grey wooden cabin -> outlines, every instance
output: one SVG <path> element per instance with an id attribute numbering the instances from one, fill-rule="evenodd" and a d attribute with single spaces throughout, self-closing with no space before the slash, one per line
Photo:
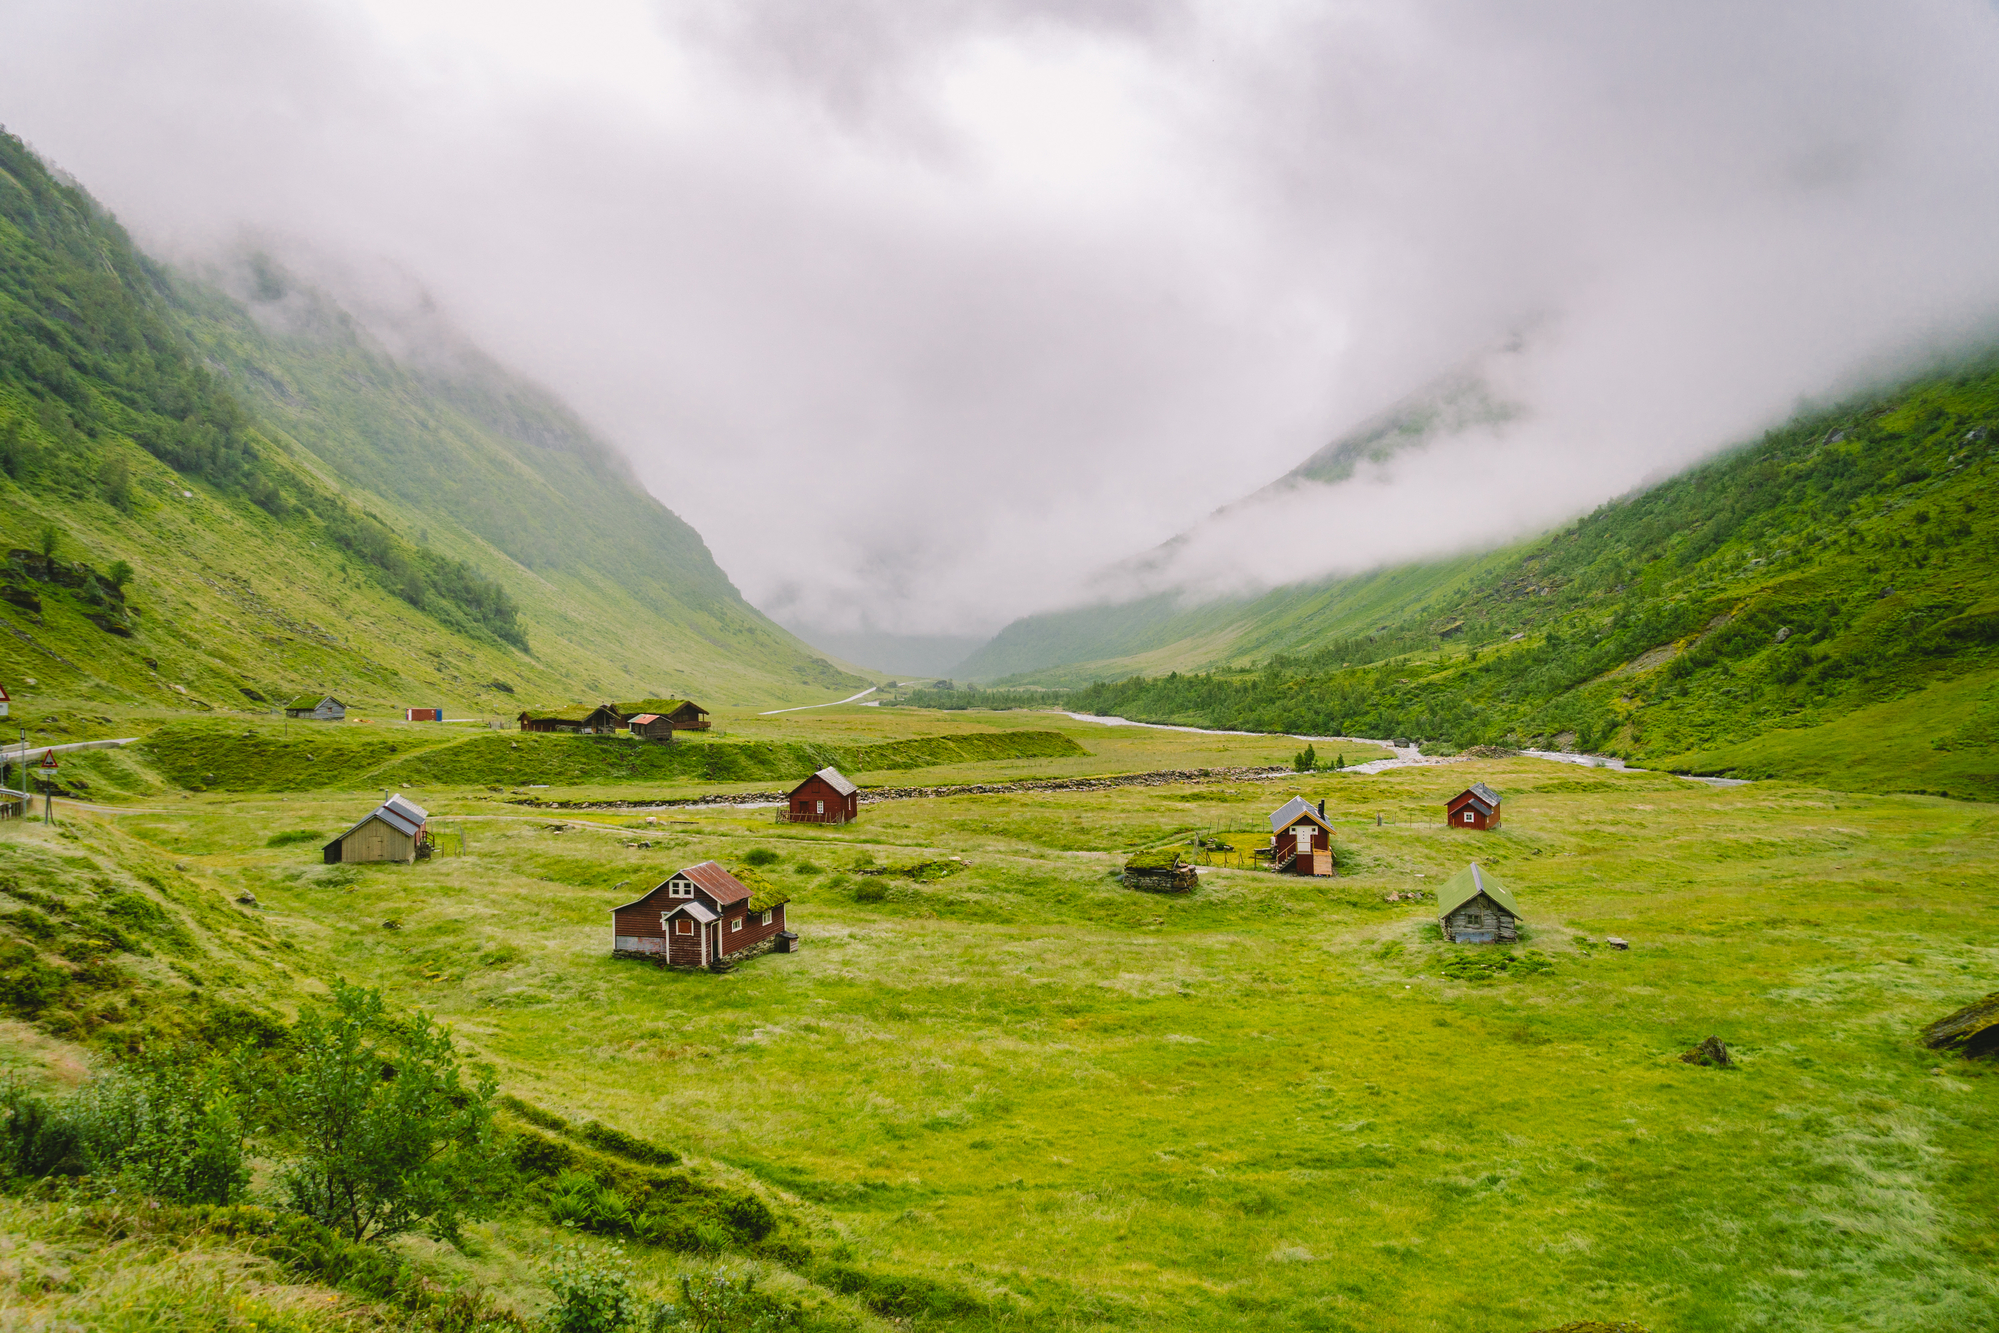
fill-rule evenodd
<path id="1" fill-rule="evenodd" d="M 1518 938 L 1519 909 L 1510 891 L 1475 862 L 1440 887 L 1437 905 L 1439 924 L 1445 940 L 1455 943 L 1510 943 Z"/>

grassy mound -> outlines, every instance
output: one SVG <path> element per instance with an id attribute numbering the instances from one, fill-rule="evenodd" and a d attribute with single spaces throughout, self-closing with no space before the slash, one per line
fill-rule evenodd
<path id="1" fill-rule="evenodd" d="M 135 748 L 169 783 L 186 789 L 248 792 L 362 788 L 403 783 L 465 787 L 538 784 L 791 782 L 829 764 L 851 773 L 1008 759 L 1084 755 L 1088 752 L 1064 733 L 1043 731 L 924 737 L 853 748 L 793 743 L 685 740 L 666 746 L 622 736 L 583 736 L 328 724 L 228 722 L 201 719 L 168 724 Z"/>

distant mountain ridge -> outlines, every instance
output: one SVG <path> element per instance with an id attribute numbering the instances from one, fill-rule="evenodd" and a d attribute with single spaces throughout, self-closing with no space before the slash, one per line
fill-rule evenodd
<path id="1" fill-rule="evenodd" d="M 636 484 L 629 466 L 557 399 L 436 329 L 434 356 L 396 355 L 360 321 L 262 256 L 205 275 L 176 271 L 146 258 L 82 189 L 57 178 L 16 139 L 0 134 L 0 542 L 36 550 L 47 528 L 68 560 L 100 570 L 130 564 L 131 635 L 83 629 L 93 610 L 51 584 L 37 611 L 0 603 L 0 618 L 21 618 L 0 641 L 0 670 L 68 696 L 221 708 L 322 688 L 374 708 L 406 701 L 501 714 L 520 701 L 663 694 L 734 703 L 805 697 L 861 685 L 743 601 L 696 532 Z"/>

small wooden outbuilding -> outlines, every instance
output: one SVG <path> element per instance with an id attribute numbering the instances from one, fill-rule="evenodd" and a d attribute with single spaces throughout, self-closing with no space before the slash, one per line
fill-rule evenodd
<path id="1" fill-rule="evenodd" d="M 672 742 L 675 725 L 669 717 L 650 713 L 643 713 L 629 718 L 626 725 L 630 736 L 667 743 Z"/>
<path id="2" fill-rule="evenodd" d="M 327 864 L 379 861 L 395 861 L 410 863 L 429 852 L 426 811 L 396 793 L 348 830 L 323 846 L 323 858 Z"/>
<path id="3" fill-rule="evenodd" d="M 287 717 L 306 720 L 344 720 L 346 708 L 343 702 L 330 695 L 301 695 L 288 702 L 284 709 Z"/>
<path id="4" fill-rule="evenodd" d="M 406 721 L 417 721 L 440 722 L 444 720 L 442 709 L 433 707 L 405 707 Z"/>
<path id="5" fill-rule="evenodd" d="M 831 766 L 812 774 L 788 794 L 785 817 L 788 822 L 843 824 L 856 819 L 858 814 L 858 788 Z"/>
<path id="6" fill-rule="evenodd" d="M 1332 828 L 1325 818 L 1323 800 L 1315 806 L 1301 796 L 1296 796 L 1269 816 L 1272 835 L 1270 859 L 1273 870 L 1309 875 L 1325 876 L 1333 874 L 1331 843 Z"/>
<path id="7" fill-rule="evenodd" d="M 629 719 L 641 714 L 651 714 L 666 718 L 679 730 L 708 730 L 711 725 L 707 718 L 707 711 L 689 700 L 652 698 L 618 703 L 612 705 L 623 718 Z"/>
<path id="8" fill-rule="evenodd" d="M 1510 891 L 1476 863 L 1472 863 L 1439 888 L 1437 905 L 1439 924 L 1445 940 L 1456 943 L 1510 943 L 1517 939 L 1519 909 Z"/>
<path id="9" fill-rule="evenodd" d="M 638 900 L 613 908 L 614 956 L 644 958 L 674 967 L 697 968 L 735 963 L 792 942 L 784 921 L 788 895 L 769 889 L 754 890 L 714 861 L 707 861 L 677 871 Z"/>
<path id="10" fill-rule="evenodd" d="M 1501 795 L 1481 781 L 1447 801 L 1447 822 L 1451 827 L 1484 830 L 1499 828 L 1501 821 Z"/>
<path id="11" fill-rule="evenodd" d="M 579 705 L 522 712 L 517 719 L 523 732 L 563 732 L 575 734 L 610 734 L 622 724 L 622 717 L 611 705 L 601 704 L 593 706 Z"/>

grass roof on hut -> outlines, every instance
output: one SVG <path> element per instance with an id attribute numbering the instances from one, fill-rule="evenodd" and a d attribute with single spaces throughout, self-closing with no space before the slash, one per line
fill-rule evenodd
<path id="1" fill-rule="evenodd" d="M 1999 1053 L 1999 992 L 1994 992 L 1928 1025 L 1923 1031 L 1924 1043 L 1932 1049 L 1953 1050 L 1972 1056 Z"/>

